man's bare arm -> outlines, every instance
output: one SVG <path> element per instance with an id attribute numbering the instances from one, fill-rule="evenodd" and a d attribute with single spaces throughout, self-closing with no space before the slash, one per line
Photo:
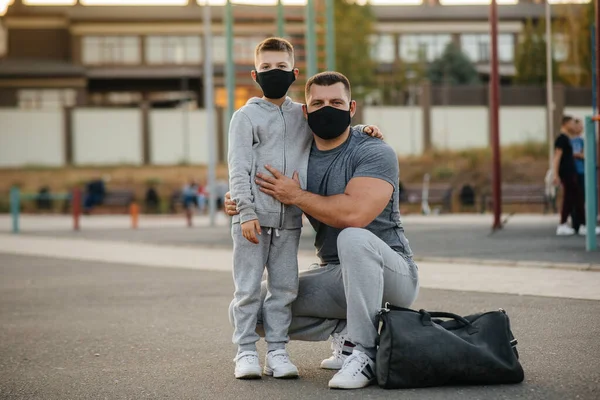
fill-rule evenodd
<path id="1" fill-rule="evenodd" d="M 273 167 L 266 164 L 265 168 L 273 175 L 269 176 L 261 173 L 257 174 L 256 182 L 260 187 L 261 191 L 273 197 L 284 204 L 298 206 L 305 213 L 327 225 L 341 229 L 349 227 L 365 227 L 370 223 L 383 211 L 390 200 L 393 193 L 393 186 L 388 182 L 380 178 L 364 177 L 353 178 L 349 181 L 343 194 L 327 196 L 322 196 L 302 190 L 299 183 L 297 173 L 294 173 L 293 178 L 289 178 Z"/>

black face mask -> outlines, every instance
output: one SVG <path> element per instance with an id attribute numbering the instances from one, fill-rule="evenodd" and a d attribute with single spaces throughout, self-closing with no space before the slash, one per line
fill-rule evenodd
<path id="1" fill-rule="evenodd" d="M 285 96 L 290 86 L 295 80 L 295 76 L 294 71 L 286 71 L 279 69 L 274 69 L 264 72 L 256 73 L 256 81 L 263 91 L 264 97 L 271 99 L 279 99 Z"/>
<path id="2" fill-rule="evenodd" d="M 308 124 L 312 131 L 319 137 L 325 140 L 329 140 L 334 139 L 342 135 L 351 123 L 351 115 L 350 110 L 343 110 L 329 106 L 325 106 L 318 110 L 310 113 L 308 113 Z"/>

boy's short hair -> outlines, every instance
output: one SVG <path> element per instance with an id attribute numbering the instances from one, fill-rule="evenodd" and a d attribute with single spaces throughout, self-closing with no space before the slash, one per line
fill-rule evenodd
<path id="1" fill-rule="evenodd" d="M 563 115 L 561 125 L 564 125 L 568 123 L 573 120 L 573 117 L 569 115 Z"/>
<path id="2" fill-rule="evenodd" d="M 313 76 L 306 82 L 305 89 L 305 95 L 307 99 L 309 95 L 310 90 L 313 85 L 324 86 L 329 86 L 333 85 L 337 83 L 342 83 L 346 90 L 349 100 L 351 100 L 351 86 L 349 81 L 347 77 L 342 74 L 338 72 L 332 71 L 326 71 L 317 74 Z"/>
<path id="3" fill-rule="evenodd" d="M 264 40 L 257 45 L 255 51 L 255 57 L 256 59 L 261 52 L 271 51 L 274 52 L 286 52 L 291 58 L 293 64 L 294 58 L 294 49 L 292 44 L 287 40 L 282 38 L 276 37 L 271 37 Z"/>

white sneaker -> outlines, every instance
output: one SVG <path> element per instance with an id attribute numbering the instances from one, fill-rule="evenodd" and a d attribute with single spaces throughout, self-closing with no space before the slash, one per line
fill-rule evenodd
<path id="1" fill-rule="evenodd" d="M 323 369 L 333 370 L 337 370 L 341 369 L 344 362 L 347 358 L 349 354 L 344 354 L 343 349 L 346 337 L 337 333 L 334 333 L 331 339 L 331 348 L 333 352 L 332 356 L 322 361 L 320 367 Z"/>
<path id="2" fill-rule="evenodd" d="M 259 362 L 258 352 L 254 351 L 245 351 L 240 353 L 233 359 L 236 364 L 235 371 L 235 378 L 240 379 L 260 379 L 262 375 L 262 371 Z"/>
<path id="3" fill-rule="evenodd" d="M 375 373 L 375 362 L 368 356 L 364 353 L 355 349 L 351 355 L 346 359 L 340 371 L 337 372 L 328 384 L 329 388 L 344 389 L 356 389 L 365 387 L 375 382 L 376 378 Z"/>
<path id="4" fill-rule="evenodd" d="M 292 363 L 286 350 L 285 349 L 268 352 L 266 357 L 264 371 L 265 375 L 273 376 L 275 378 L 296 378 L 299 376 L 297 367 Z"/>
<path id="5" fill-rule="evenodd" d="M 587 236 L 587 230 L 586 226 L 582 225 L 579 227 L 578 234 L 581 236 Z M 596 227 L 595 230 L 595 235 L 600 235 L 600 227 Z"/>
<path id="6" fill-rule="evenodd" d="M 575 234 L 576 233 L 575 230 L 566 224 L 562 224 L 557 227 L 556 234 L 558 236 L 570 236 Z"/>

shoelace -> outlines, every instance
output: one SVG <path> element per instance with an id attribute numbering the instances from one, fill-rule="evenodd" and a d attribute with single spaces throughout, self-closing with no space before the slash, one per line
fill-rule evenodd
<path id="1" fill-rule="evenodd" d="M 353 377 L 358 374 L 364 367 L 365 361 L 360 355 L 356 353 L 352 353 L 343 363 L 342 370 L 347 370 L 346 373 L 351 373 Z M 350 364 L 357 364 L 353 366 Z"/>
<path id="2" fill-rule="evenodd" d="M 333 336 L 332 344 L 331 349 L 332 347 L 334 357 L 337 358 L 341 358 L 343 353 L 343 347 L 345 342 L 345 338 L 344 337 L 340 335 L 335 335 L 337 336 Z"/>

